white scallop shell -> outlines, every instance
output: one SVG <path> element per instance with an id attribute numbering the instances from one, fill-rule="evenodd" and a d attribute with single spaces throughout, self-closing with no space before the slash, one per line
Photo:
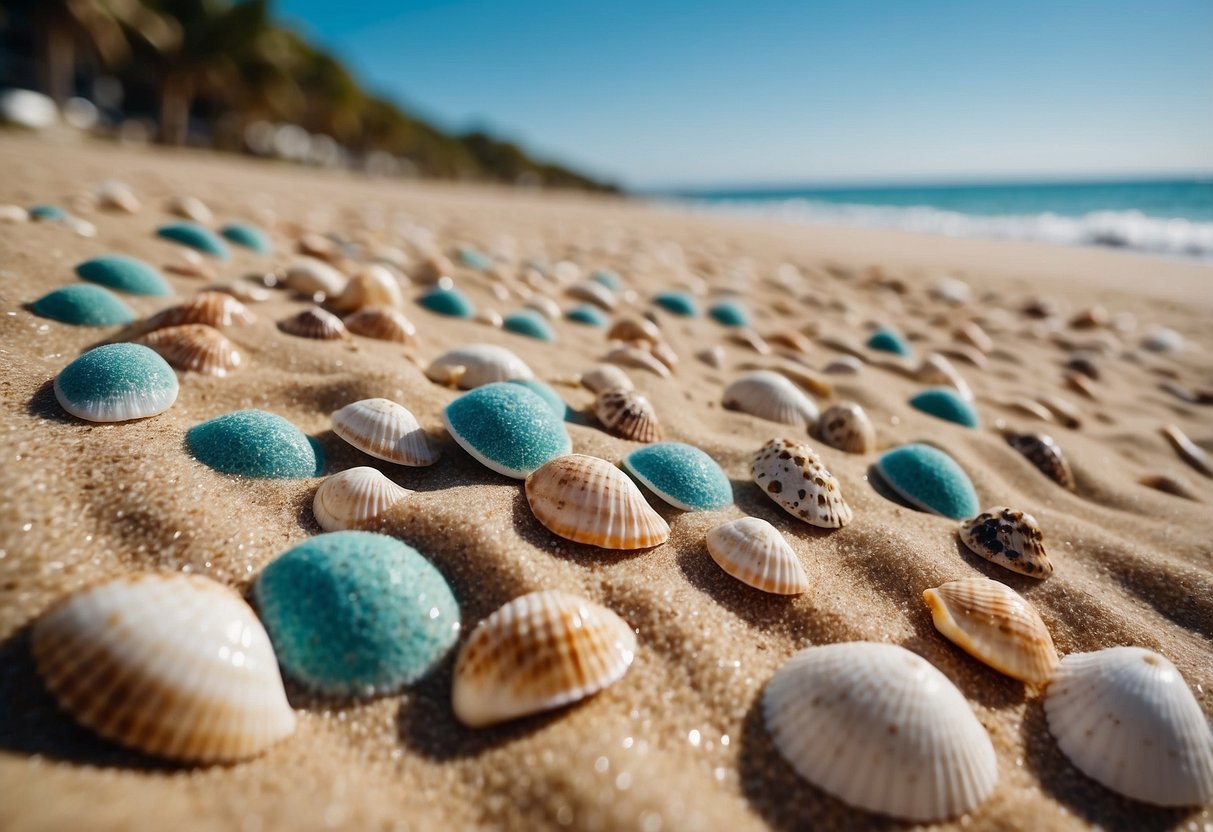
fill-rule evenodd
<path id="1" fill-rule="evenodd" d="M 991 740 L 960 691 L 944 675 L 920 657 L 897 645 L 856 642 L 806 648 L 791 658 L 768 682 L 762 698 L 765 723 L 777 749 L 804 779 L 849 804 L 865 810 L 915 821 L 937 821 L 974 810 L 994 789 L 999 774 Z"/>
<path id="2" fill-rule="evenodd" d="M 802 390 L 780 373 L 768 370 L 760 370 L 745 374 L 728 386 L 724 392 L 723 403 L 725 407 L 743 412 L 756 417 L 784 424 L 811 426 L 817 421 L 819 415 L 817 406 Z"/>
<path id="3" fill-rule="evenodd" d="M 287 267 L 281 281 L 282 285 L 295 292 L 310 296 L 321 293 L 327 297 L 333 297 L 339 295 L 345 287 L 348 281 L 344 274 L 324 261 L 309 257 L 304 257 L 295 261 Z"/>
<path id="4" fill-rule="evenodd" d="M 390 269 L 380 264 L 369 264 L 358 271 L 346 284 L 343 290 L 335 296 L 329 296 L 329 302 L 333 309 L 341 311 L 354 311 L 373 306 L 397 309 L 404 305 L 403 294 L 398 280 Z"/>
<path id="5" fill-rule="evenodd" d="M 439 451 L 411 411 L 395 402 L 382 398 L 372 398 L 354 402 L 334 412 L 331 417 L 332 426 L 335 433 L 354 447 L 375 458 L 403 465 L 419 467 L 435 464 L 439 457 Z"/>
<path id="6" fill-rule="evenodd" d="M 495 382 L 533 378 L 534 374 L 523 360 L 506 348 L 489 344 L 470 344 L 453 349 L 434 360 L 425 370 L 425 375 L 433 382 L 466 390 Z"/>
<path id="7" fill-rule="evenodd" d="M 754 454 L 751 464 L 751 474 L 755 483 L 768 496 L 790 514 L 812 525 L 824 528 L 840 528 L 850 523 L 854 513 L 843 497 L 839 481 L 827 470 L 819 457 L 808 445 L 789 439 L 772 439 Z"/>
<path id="8" fill-rule="evenodd" d="M 613 389 L 632 390 L 634 386 L 633 382 L 623 369 L 614 364 L 599 364 L 579 377 L 579 383 L 584 387 L 597 394 Z"/>
<path id="9" fill-rule="evenodd" d="M 312 502 L 313 513 L 320 526 L 327 532 L 364 528 L 380 519 L 391 508 L 413 492 L 396 484 L 376 469 L 368 467 L 355 467 L 327 477 L 318 488 Z"/>
<path id="10" fill-rule="evenodd" d="M 753 517 L 746 517 L 722 523 L 710 530 L 706 537 L 707 548 L 712 558 L 725 572 L 752 587 L 772 594 L 791 595 L 803 593 L 809 588 L 807 575 L 797 555 L 780 532 L 767 521 Z"/>

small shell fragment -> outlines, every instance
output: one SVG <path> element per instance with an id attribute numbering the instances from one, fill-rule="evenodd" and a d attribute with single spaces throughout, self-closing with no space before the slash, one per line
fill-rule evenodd
<path id="1" fill-rule="evenodd" d="M 337 340 L 348 336 L 348 331 L 340 318 L 319 307 L 313 306 L 293 316 L 278 322 L 278 327 L 282 332 L 300 337 L 322 340 Z"/>
<path id="2" fill-rule="evenodd" d="M 707 549 L 715 562 L 728 574 L 748 585 L 765 592 L 780 595 L 793 595 L 805 592 L 809 586 L 807 574 L 795 553 L 779 531 L 767 521 L 753 517 L 745 517 L 723 523 L 710 530 L 706 538 Z"/>
<path id="3" fill-rule="evenodd" d="M 625 439 L 640 442 L 655 442 L 660 440 L 663 434 L 655 409 L 646 397 L 633 390 L 615 388 L 606 390 L 599 394 L 595 406 L 595 415 L 607 429 Z"/>
<path id="4" fill-rule="evenodd" d="M 238 368 L 243 360 L 241 354 L 232 342 L 218 330 L 204 324 L 186 324 L 155 330 L 139 338 L 137 342 L 152 348 L 174 366 L 183 370 L 221 377 Z"/>
<path id="5" fill-rule="evenodd" d="M 317 490 L 312 503 L 313 513 L 319 525 L 327 532 L 365 528 L 381 519 L 389 510 L 413 492 L 394 483 L 378 470 L 370 467 L 361 466 L 345 470 L 326 478 Z"/>
<path id="6" fill-rule="evenodd" d="M 876 447 L 876 435 L 874 426 L 861 406 L 852 402 L 842 402 L 827 409 L 818 420 L 815 431 L 817 437 L 830 446 L 849 453 L 862 454 L 874 451 Z"/>
<path id="7" fill-rule="evenodd" d="M 839 481 L 826 469 L 820 459 L 808 445 L 789 439 L 771 439 L 756 453 L 751 462 L 751 474 L 758 487 L 791 515 L 812 525 L 824 528 L 841 528 L 853 520 L 853 511 L 843 497 Z"/>
<path id="8" fill-rule="evenodd" d="M 1032 514 L 997 505 L 965 523 L 959 527 L 959 536 L 964 545 L 976 554 L 1007 569 L 1033 578 L 1044 579 L 1052 575 L 1054 568 L 1044 547 L 1042 530 Z"/>
<path id="9" fill-rule="evenodd" d="M 354 447 L 375 458 L 403 465 L 421 467 L 433 465 L 440 456 L 438 449 L 411 411 L 395 402 L 382 398 L 371 398 L 354 402 L 333 413 L 331 419 L 334 432 Z"/>

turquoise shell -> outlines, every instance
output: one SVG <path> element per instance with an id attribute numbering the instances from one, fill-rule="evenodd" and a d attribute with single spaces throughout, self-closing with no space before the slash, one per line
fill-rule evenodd
<path id="1" fill-rule="evenodd" d="M 505 330 L 546 342 L 552 342 L 556 341 L 556 336 L 545 318 L 538 312 L 528 309 L 523 309 L 505 316 L 502 325 Z"/>
<path id="2" fill-rule="evenodd" d="M 519 385 L 528 389 L 540 396 L 548 405 L 554 414 L 562 420 L 566 418 L 568 410 L 566 403 L 552 387 L 544 382 L 533 378 L 508 379 L 508 383 Z"/>
<path id="3" fill-rule="evenodd" d="M 663 309 L 673 314 L 685 317 L 693 317 L 699 314 L 698 306 L 695 300 L 685 292 L 669 291 L 656 294 L 652 302 Z"/>
<path id="4" fill-rule="evenodd" d="M 911 349 L 900 334 L 890 329 L 880 329 L 871 335 L 866 343 L 868 347 L 874 350 L 892 353 L 903 356 L 911 356 Z"/>
<path id="5" fill-rule="evenodd" d="M 167 410 L 176 400 L 179 390 L 178 380 L 172 369 L 160 355 L 146 346 L 130 343 L 116 343 L 97 347 L 81 355 L 65 367 L 56 378 L 53 387 L 56 398 L 67 412 L 79 418 L 95 422 L 117 422 L 149 417 Z"/>
<path id="6" fill-rule="evenodd" d="M 273 254 L 273 245 L 271 240 L 265 232 L 254 226 L 242 223 L 230 223 L 221 229 L 221 235 L 233 243 L 262 254 Z"/>
<path id="7" fill-rule="evenodd" d="M 481 386 L 453 400 L 443 411 L 443 423 L 457 443 L 476 459 L 490 469 L 509 477 L 522 480 L 547 461 L 571 453 L 571 441 L 561 419 L 555 415 L 549 403 L 526 387 L 508 382 L 499 382 Z"/>
<path id="8" fill-rule="evenodd" d="M 591 277 L 592 280 L 605 286 L 613 291 L 619 291 L 621 284 L 621 280 L 617 273 L 609 270 L 598 270 Z"/>
<path id="9" fill-rule="evenodd" d="M 161 237 L 195 249 L 203 253 L 211 255 L 221 259 L 226 259 L 229 255 L 229 249 L 217 235 L 202 226 L 188 222 L 179 222 L 162 226 L 157 229 L 157 235 Z"/>
<path id="10" fill-rule="evenodd" d="M 68 324 L 86 326 L 108 326 L 126 324 L 135 320 L 135 313 L 113 293 L 101 287 L 88 284 L 74 284 L 54 290 L 33 302 L 30 307 L 37 315 Z"/>
<path id="11" fill-rule="evenodd" d="M 470 300 L 456 289 L 449 289 L 438 287 L 424 294 L 417 301 L 421 306 L 435 313 L 447 316 L 461 318 L 471 318 L 476 311 Z"/>
<path id="12" fill-rule="evenodd" d="M 747 311 L 742 305 L 734 301 L 722 301 L 710 306 L 709 315 L 720 324 L 731 327 L 744 327 L 750 325 L 750 319 Z"/>
<path id="13" fill-rule="evenodd" d="M 157 296 L 172 295 L 172 288 L 158 271 L 150 265 L 135 258 L 124 255 L 106 255 L 85 261 L 77 265 L 76 272 L 83 279 L 115 290 L 133 294 Z"/>
<path id="14" fill-rule="evenodd" d="M 49 204 L 41 204 L 30 207 L 28 211 L 31 220 L 36 221 L 56 221 L 66 219 L 68 215 L 65 210 L 58 206 Z"/>
<path id="15" fill-rule="evenodd" d="M 566 312 L 566 317 L 570 320 L 579 323 L 599 327 L 605 327 L 609 319 L 603 311 L 592 305 L 586 304 L 581 304 Z"/>
<path id="16" fill-rule="evenodd" d="M 260 410 L 250 409 L 225 414 L 195 426 L 186 433 L 186 447 L 193 456 L 210 467 L 224 473 L 256 478 L 293 479 L 317 476 L 325 469 L 323 449 L 285 418 Z"/>
<path id="17" fill-rule="evenodd" d="M 468 247 L 461 247 L 457 252 L 458 258 L 463 265 L 477 270 L 484 271 L 492 267 L 492 262 L 491 258 L 475 249 Z"/>
<path id="18" fill-rule="evenodd" d="M 624 469 L 667 503 L 684 511 L 699 511 L 721 509 L 733 503 L 733 491 L 729 480 L 721 468 L 707 453 L 693 446 L 676 442 L 662 442 L 645 446 L 628 454 L 622 461 Z"/>
<path id="19" fill-rule="evenodd" d="M 419 679 L 440 662 L 458 638 L 461 614 L 453 594 L 442 574 L 413 547 L 385 535 L 359 531 L 342 531 L 318 535 L 280 555 L 264 569 L 255 582 L 254 597 L 280 664 L 287 675 L 323 694 L 341 696 L 366 696 L 390 692 Z"/>
<path id="20" fill-rule="evenodd" d="M 916 409 L 936 417 L 971 428 L 977 428 L 980 422 L 978 414 L 972 404 L 959 395 L 955 390 L 949 387 L 937 387 L 925 390 L 911 398 L 909 403 Z"/>
<path id="21" fill-rule="evenodd" d="M 921 444 L 908 444 L 887 452 L 876 462 L 876 468 L 885 482 L 901 497 L 916 508 L 953 519 L 964 519 L 975 516 L 980 509 L 975 489 L 967 474 L 949 455 L 933 447 Z"/>

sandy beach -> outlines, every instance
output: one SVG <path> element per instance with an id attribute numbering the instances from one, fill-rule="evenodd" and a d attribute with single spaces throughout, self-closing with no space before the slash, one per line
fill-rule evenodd
<path id="1" fill-rule="evenodd" d="M 658 830 L 862 829 L 903 825 L 847 806 L 802 780 L 776 751 L 763 725 L 760 692 L 775 670 L 804 646 L 859 640 L 899 644 L 926 658 L 962 690 L 997 750 L 999 785 L 975 812 L 941 825 L 945 829 L 1211 829 L 1213 810 L 1161 810 L 1120 797 L 1076 771 L 1047 731 L 1040 693 L 981 664 L 936 633 L 922 590 L 979 574 L 1007 583 L 1037 607 L 1061 655 L 1134 644 L 1161 652 L 1181 671 L 1208 717 L 1213 708 L 1213 481 L 1185 463 L 1159 431 L 1171 423 L 1213 451 L 1213 408 L 1183 401 L 1160 385 L 1213 389 L 1213 266 L 1108 250 L 972 240 L 691 215 L 622 198 L 391 181 L 201 153 L 2 134 L 0 203 L 64 205 L 113 177 L 128 183 L 144 204 L 140 213 L 80 212 L 98 232 L 85 238 L 56 223 L 0 224 L 0 360 L 4 361 L 0 545 L 0 827 L 6 830 L 105 829 L 515 829 Z M 137 570 L 193 571 L 245 591 L 268 561 L 319 531 L 310 507 L 319 480 L 244 480 L 215 472 L 188 455 L 183 436 L 194 424 L 240 408 L 260 408 L 287 418 L 325 447 L 328 474 L 368 464 L 415 493 L 392 511 L 381 529 L 417 547 L 449 581 L 461 610 L 464 632 L 509 600 L 536 589 L 568 589 L 613 609 L 638 631 L 638 654 L 626 677 L 573 707 L 483 730 L 462 727 L 450 710 L 453 653 L 420 683 L 370 701 L 322 699 L 287 681 L 297 732 L 255 760 L 229 766 L 179 767 L 115 746 L 74 725 L 41 684 L 30 651 L 29 625 L 57 598 L 100 579 Z M 519 484 L 474 461 L 443 431 L 441 409 L 459 394 L 424 377 L 429 360 L 462 343 L 498 343 L 517 353 L 577 411 L 567 424 L 574 451 L 616 461 L 637 446 L 604 432 L 592 415 L 593 394 L 572 382 L 608 352 L 605 330 L 557 319 L 555 345 L 427 311 L 413 301 L 428 286 L 416 276 L 402 307 L 421 339 L 416 348 L 356 337 L 335 343 L 289 337 L 274 325 L 307 305 L 281 289 L 251 307 L 257 322 L 227 331 L 246 363 L 224 379 L 182 374 L 178 401 L 155 418 L 109 425 L 80 422 L 58 407 L 50 383 L 71 359 L 123 330 L 69 326 L 34 315 L 25 306 L 52 289 L 77 282 L 75 264 L 105 253 L 126 253 L 161 268 L 180 259 L 180 247 L 155 236 L 168 198 L 185 193 L 203 200 L 219 222 L 245 219 L 271 232 L 274 256 L 240 250 L 215 267 L 218 281 L 271 273 L 289 263 L 304 229 L 401 249 L 419 264 L 426 235 L 446 253 L 465 245 L 493 255 L 508 279 L 529 259 L 618 272 L 631 299 L 616 313 L 640 317 L 658 289 L 688 287 L 708 301 L 736 293 L 763 334 L 797 329 L 814 341 L 802 364 L 741 345 L 709 317 L 655 316 L 681 363 L 671 379 L 627 369 L 658 413 L 667 438 L 704 448 L 733 481 L 735 507 L 689 514 L 651 500 L 673 529 L 669 542 L 649 551 L 613 553 L 561 540 L 535 521 Z M 840 482 L 855 521 L 831 533 L 795 522 L 750 481 L 750 457 L 764 442 L 795 430 L 721 407 L 722 389 L 748 367 L 811 369 L 834 386 L 818 403 L 859 402 L 876 424 L 878 452 L 848 455 L 805 436 Z M 1056 573 L 1043 582 L 1020 576 L 972 555 L 956 539 L 957 522 L 910 509 L 882 497 L 868 481 L 880 450 L 926 440 L 948 451 L 972 478 L 982 506 L 1011 505 L 1038 518 Z M 985 367 L 954 360 L 974 394 L 983 425 L 970 430 L 912 409 L 906 401 L 923 387 L 897 359 L 860 348 L 865 364 L 854 376 L 820 373 L 840 352 L 822 342 L 862 344 L 877 325 L 905 332 L 916 354 L 954 346 L 955 328 L 977 319 L 996 345 Z M 760 594 L 720 571 L 703 545 L 709 528 L 746 513 L 775 523 L 802 559 L 811 585 L 790 599 Z M 366 397 L 388 397 L 410 408 L 442 449 L 442 461 L 428 469 L 397 466 L 367 458 L 331 432 L 329 413 Z M 1073 493 L 1050 482 L 1000 436 L 998 422 L 1054 436 L 1075 472 Z M 450 277 L 480 307 L 510 313 L 535 289 L 461 266 Z M 1100 374 L 1089 400 L 1062 382 L 1066 356 L 1084 346 L 1096 351 Z M 1074 429 L 1025 415 L 1012 400 L 1061 396 L 1081 414 Z M 123 297 L 139 316 L 152 315 L 214 281 L 164 272 L 179 298 Z M 1183 335 L 1183 349 L 1162 354 L 1138 349 L 1144 335 L 1163 325 Z M 967 282 L 973 299 L 951 307 L 930 294 L 943 275 Z M 1056 303 L 1056 327 L 1025 317 L 1019 310 L 1037 296 Z M 1098 303 L 1116 325 L 1078 330 L 1065 322 Z M 1154 474 L 1183 481 L 1190 499 L 1140 484 Z M 694 356 L 719 343 L 727 356 L 718 370 Z M 576 303 L 553 282 L 547 291 L 564 309 Z"/>

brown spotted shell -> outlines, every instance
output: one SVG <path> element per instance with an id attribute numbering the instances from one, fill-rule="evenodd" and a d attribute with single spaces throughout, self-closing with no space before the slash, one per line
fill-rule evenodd
<path id="1" fill-rule="evenodd" d="M 869 417 L 860 405 L 850 402 L 842 402 L 827 409 L 820 417 L 816 427 L 816 435 L 827 445 L 849 453 L 862 454 L 876 450 L 876 436 L 875 429 Z"/>
<path id="2" fill-rule="evenodd" d="M 186 303 L 163 310 L 148 321 L 149 326 L 154 329 L 189 324 L 202 324 L 212 327 L 251 324 L 256 318 L 240 300 L 228 293 L 216 291 L 202 291 Z"/>
<path id="3" fill-rule="evenodd" d="M 1031 514 L 998 505 L 962 524 L 959 529 L 960 539 L 971 551 L 988 560 L 1015 572 L 1039 579 L 1047 578 L 1053 573 L 1054 568 L 1044 547 L 1042 529 Z"/>
<path id="4" fill-rule="evenodd" d="M 853 512 L 843 498 L 839 482 L 824 466 L 821 460 L 808 445 L 789 439 L 771 439 L 753 457 L 751 467 L 752 478 L 761 490 L 790 514 L 812 525 L 824 528 L 841 528 L 853 520 Z"/>
<path id="5" fill-rule="evenodd" d="M 202 324 L 187 324 L 157 329 L 139 338 L 138 342 L 150 347 L 178 369 L 221 377 L 238 368 L 242 360 L 242 356 L 233 343 L 215 328 Z"/>
<path id="6" fill-rule="evenodd" d="M 279 329 L 285 333 L 301 337 L 323 340 L 334 340 L 346 337 L 348 332 L 342 320 L 336 316 L 318 307 L 312 307 L 277 323 Z"/>
<path id="7" fill-rule="evenodd" d="M 1061 449 L 1051 437 L 1043 434 L 1009 432 L 1004 435 L 1009 445 L 1026 458 L 1043 473 L 1052 480 L 1068 490 L 1075 491 L 1075 483 L 1071 469 Z"/>
<path id="8" fill-rule="evenodd" d="M 417 343 L 416 327 L 400 312 L 394 309 L 373 306 L 360 309 L 344 318 L 345 325 L 351 333 L 375 339 L 411 345 Z"/>
<path id="9" fill-rule="evenodd" d="M 660 440 L 663 434 L 655 409 L 647 398 L 634 390 L 615 388 L 604 391 L 598 396 L 595 407 L 595 414 L 607 429 L 625 439 L 642 442 L 655 442 Z"/>

